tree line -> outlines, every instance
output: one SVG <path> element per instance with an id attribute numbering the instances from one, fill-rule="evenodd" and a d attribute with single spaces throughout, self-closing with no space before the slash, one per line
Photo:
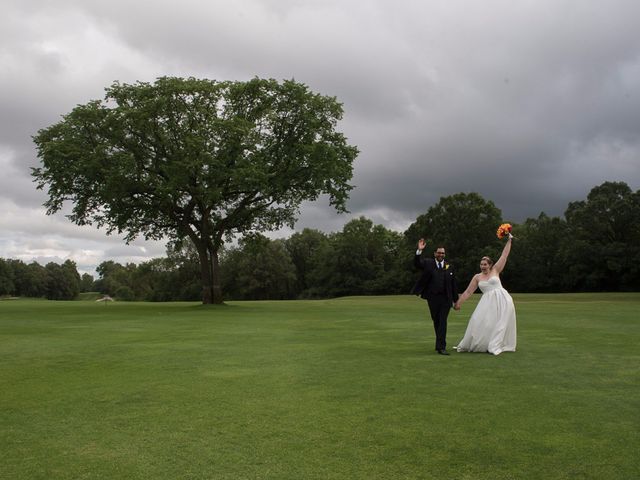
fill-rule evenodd
<path id="1" fill-rule="evenodd" d="M 479 259 L 486 254 L 496 259 L 503 245 L 496 237 L 496 227 L 504 222 L 501 210 L 477 193 L 459 193 L 442 198 L 402 233 L 390 230 L 364 217 L 351 220 L 339 232 L 327 233 L 314 229 L 306 229 L 281 239 L 271 239 L 259 233 L 251 233 L 242 237 L 237 244 L 223 246 L 220 255 L 220 274 L 226 300 L 249 300 L 323 298 L 351 295 L 407 294 L 415 278 L 412 262 L 417 240 L 422 237 L 427 238 L 427 251 L 441 244 L 447 248 L 447 257 L 456 267 L 461 289 L 478 270 Z M 592 189 L 585 200 L 570 202 L 562 219 L 542 213 L 519 224 L 512 223 L 516 239 L 509 263 L 502 276 L 505 287 L 514 292 L 636 291 L 640 289 L 640 191 L 633 192 L 624 182 L 606 182 Z M 96 291 L 124 300 L 166 301 L 201 299 L 200 263 L 197 251 L 189 239 L 172 241 L 167 248 L 167 256 L 138 264 L 106 261 L 97 266 L 97 280 L 87 274 L 79 275 L 74 262 L 40 264 L 0 259 L 0 294 L 58 299 L 73 299 L 82 291 Z"/>
<path id="2" fill-rule="evenodd" d="M 91 291 L 94 287 L 94 277 L 86 273 L 81 276 L 78 272 L 75 262 L 67 260 L 62 264 L 50 262 L 43 266 L 34 261 L 28 264 L 18 259 L 0 259 L 0 296 L 18 296 L 23 297 L 46 298 L 52 300 L 70 300 L 76 298 L 80 292 Z"/>

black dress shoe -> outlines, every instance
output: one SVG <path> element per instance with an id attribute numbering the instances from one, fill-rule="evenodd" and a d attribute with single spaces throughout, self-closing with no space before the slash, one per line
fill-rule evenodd
<path id="1" fill-rule="evenodd" d="M 437 350 L 438 354 L 443 355 L 451 355 L 446 350 L 442 349 L 443 350 Z"/>

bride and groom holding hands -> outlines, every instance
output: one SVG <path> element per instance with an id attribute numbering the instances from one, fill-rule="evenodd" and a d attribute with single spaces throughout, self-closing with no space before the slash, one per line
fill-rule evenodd
<path id="1" fill-rule="evenodd" d="M 479 288 L 483 294 L 470 318 L 466 331 L 462 339 L 454 348 L 459 352 L 486 352 L 498 355 L 505 351 L 516 351 L 516 318 L 513 300 L 507 291 L 502 287 L 499 276 L 504 268 L 511 249 L 512 237 L 510 231 L 499 232 L 499 236 L 502 232 L 508 238 L 499 259 L 495 263 L 488 257 L 482 257 L 480 264 L 480 272 L 473 277 L 467 289 L 459 295 L 453 267 L 445 259 L 446 252 L 444 246 L 437 246 L 432 259 L 422 254 L 426 247 L 425 239 L 420 239 L 413 264 L 423 272 L 411 292 L 426 300 L 433 323 L 436 337 L 435 348 L 438 354 L 449 355 L 446 345 L 447 321 L 450 309 L 460 310 L 461 305 Z"/>

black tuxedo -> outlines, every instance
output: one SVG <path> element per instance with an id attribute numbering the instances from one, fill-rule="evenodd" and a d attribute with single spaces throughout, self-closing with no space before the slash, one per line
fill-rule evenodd
<path id="1" fill-rule="evenodd" d="M 419 296 L 427 301 L 434 326 L 436 338 L 435 346 L 436 350 L 446 350 L 447 317 L 454 302 L 458 301 L 458 291 L 453 268 L 446 260 L 442 269 L 438 269 L 434 258 L 422 258 L 422 255 L 415 255 L 414 262 L 415 267 L 422 270 L 421 276 L 412 289 L 412 293 Z"/>

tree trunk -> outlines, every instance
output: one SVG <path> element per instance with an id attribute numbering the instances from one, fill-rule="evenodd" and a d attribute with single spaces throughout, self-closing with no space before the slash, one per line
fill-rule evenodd
<path id="1" fill-rule="evenodd" d="M 212 270 L 212 263 L 209 261 L 208 250 L 206 246 L 199 242 L 196 246 L 197 248 L 201 272 L 202 294 L 202 304 L 210 304 L 214 303 Z"/>
<path id="2" fill-rule="evenodd" d="M 221 284 L 221 277 L 220 273 L 219 264 L 218 251 L 213 249 L 213 246 L 211 252 L 212 279 L 212 304 L 220 304 L 224 303 L 223 298 Z"/>
<path id="3" fill-rule="evenodd" d="M 219 264 L 218 251 L 221 243 L 212 241 L 208 239 L 203 240 L 194 234 L 189 235 L 197 250 L 201 271 L 202 295 L 202 304 L 220 304 L 224 303 L 221 285 L 221 278 Z"/>

